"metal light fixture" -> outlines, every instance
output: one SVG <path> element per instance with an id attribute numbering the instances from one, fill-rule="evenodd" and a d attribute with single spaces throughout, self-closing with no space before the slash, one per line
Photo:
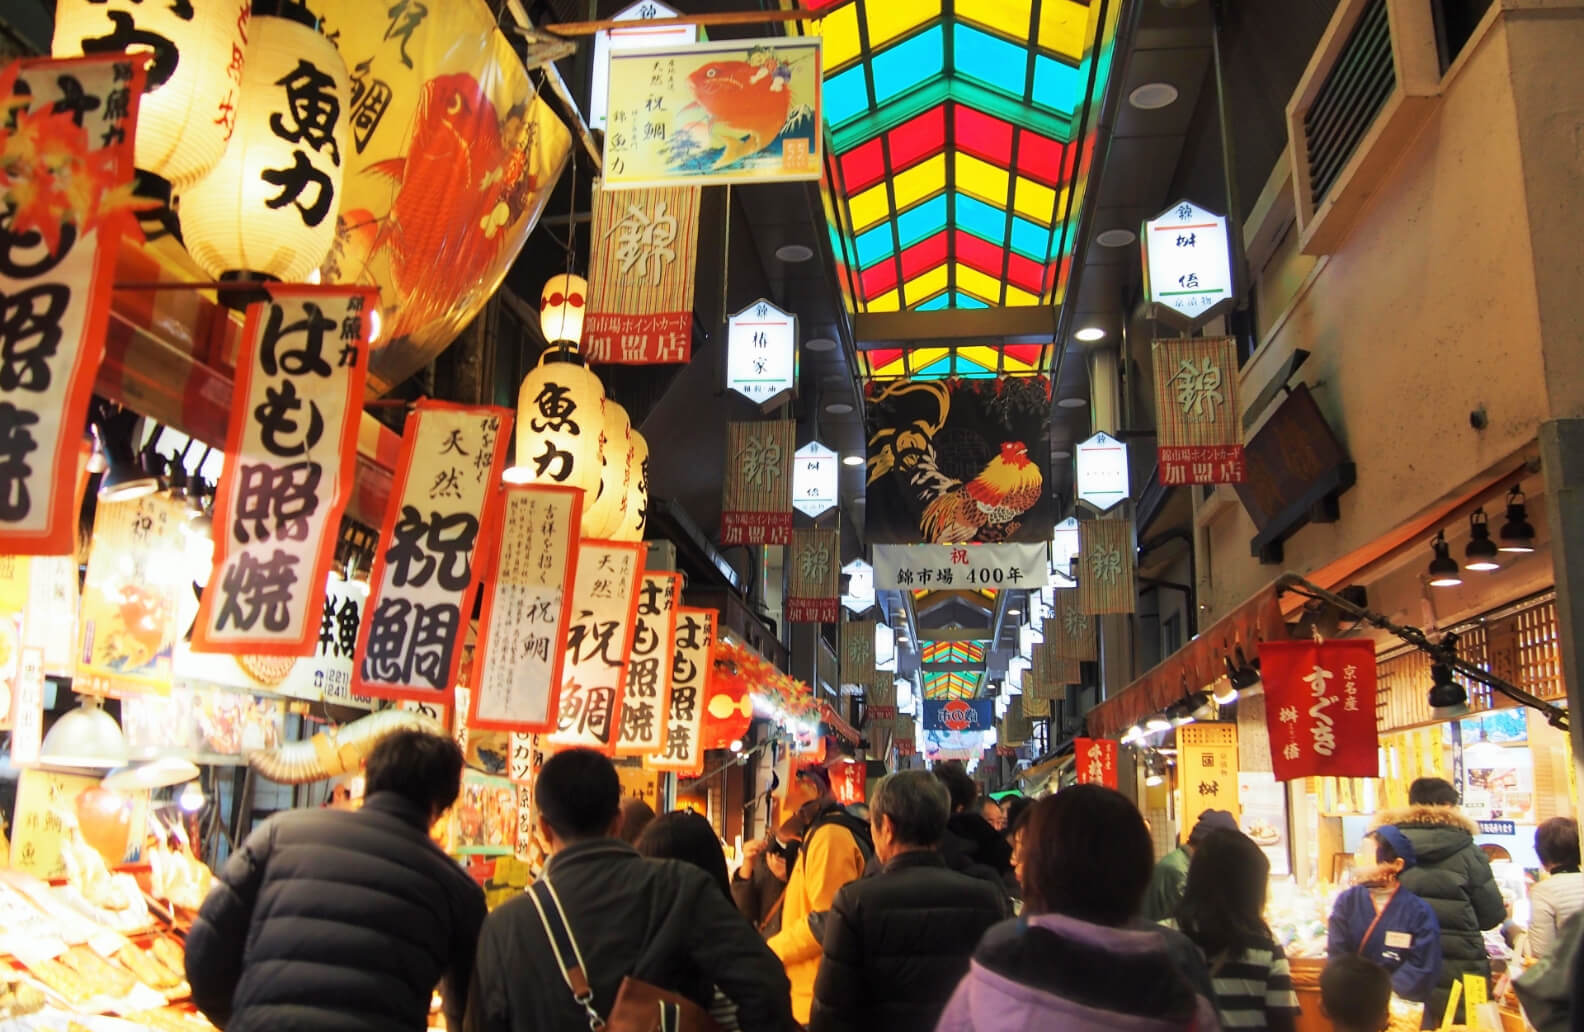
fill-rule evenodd
<path id="1" fill-rule="evenodd" d="M 121 502 L 142 498 L 161 490 L 165 460 L 155 451 L 151 440 L 130 462 L 121 456 L 112 454 L 109 467 L 101 479 L 98 494 L 100 500 L 108 502 Z"/>
<path id="2" fill-rule="evenodd" d="M 1157 787 L 1165 782 L 1165 765 L 1163 757 L 1155 750 L 1150 750 L 1146 756 L 1145 767 L 1146 771 L 1145 786 L 1150 787 Z"/>
<path id="3" fill-rule="evenodd" d="M 1235 648 L 1233 653 L 1223 658 L 1227 676 L 1225 685 L 1218 690 L 1216 696 L 1218 703 L 1227 704 L 1235 700 L 1240 692 L 1251 689 L 1260 683 L 1261 677 L 1257 661 L 1249 662 L 1243 649 L 1240 645 Z"/>
<path id="4" fill-rule="evenodd" d="M 202 809 L 206 802 L 205 793 L 197 781 L 193 780 L 187 783 L 178 797 L 177 803 L 180 809 L 187 813 L 195 813 Z"/>
<path id="5" fill-rule="evenodd" d="M 1528 521 L 1526 497 L 1519 486 L 1515 485 L 1508 494 L 1506 514 L 1506 520 L 1499 533 L 1499 551 L 1506 553 L 1527 554 L 1535 551 L 1534 539 L 1536 534 L 1533 527 Z"/>
<path id="6" fill-rule="evenodd" d="M 128 759 L 128 746 L 120 725 L 102 707 L 102 700 L 95 696 L 81 695 L 79 705 L 59 717 L 42 740 L 38 761 L 44 767 L 78 769 L 110 769 L 126 765 Z"/>
<path id="7" fill-rule="evenodd" d="M 106 775 L 102 782 L 103 788 L 119 792 L 142 789 L 157 789 L 191 782 L 199 776 L 201 770 L 190 761 L 176 756 L 165 756 L 116 768 Z"/>
<path id="8" fill-rule="evenodd" d="M 1431 665 L 1432 686 L 1428 696 L 1429 705 L 1435 718 L 1442 719 L 1458 716 L 1469 711 L 1467 694 L 1465 689 L 1454 680 L 1450 667 L 1434 661 Z M 1455 649 L 1457 641 L 1456 635 L 1447 634 L 1440 643 L 1444 648 Z"/>
<path id="9" fill-rule="evenodd" d="M 1172 730 L 1174 726 L 1173 722 L 1163 714 L 1154 714 L 1146 721 L 1144 726 L 1146 734 L 1155 734 Z"/>
<path id="10" fill-rule="evenodd" d="M 1451 558 L 1450 549 L 1443 530 L 1432 540 L 1433 558 L 1428 568 L 1429 580 L 1430 585 L 1436 587 L 1448 587 L 1462 585 L 1459 565 Z"/>
<path id="11" fill-rule="evenodd" d="M 1146 739 L 1148 734 L 1143 725 L 1135 723 L 1124 734 L 1121 739 L 1122 744 L 1129 745 L 1135 744 Z"/>
<path id="12" fill-rule="evenodd" d="M 1484 572 L 1500 569 L 1500 565 L 1497 559 L 1499 552 L 1495 542 L 1491 539 L 1486 513 L 1482 507 L 1475 510 L 1470 517 L 1470 539 L 1465 550 L 1465 570 Z"/>

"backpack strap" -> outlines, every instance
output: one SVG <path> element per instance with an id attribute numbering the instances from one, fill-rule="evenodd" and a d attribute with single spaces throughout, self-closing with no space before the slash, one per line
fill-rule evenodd
<path id="1" fill-rule="evenodd" d="M 572 934 L 559 898 L 548 878 L 542 878 L 531 886 L 528 893 L 544 928 L 564 979 L 576 1002 L 584 1008 L 591 1032 L 603 1032 L 606 1022 L 593 1007 L 593 990 L 587 978 L 580 950 Z"/>

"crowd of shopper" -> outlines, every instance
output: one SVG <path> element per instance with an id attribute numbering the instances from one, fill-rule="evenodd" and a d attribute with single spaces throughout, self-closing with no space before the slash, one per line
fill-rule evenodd
<path id="1" fill-rule="evenodd" d="M 366 803 L 359 811 L 297 811 L 276 816 L 253 833 L 227 864 L 188 937 L 188 974 L 196 1005 L 227 1032 L 273 1029 L 423 1030 L 438 984 L 448 1027 L 476 1032 L 581 1032 L 585 1029 L 914 1030 L 970 1031 L 1054 1029 L 1293 1031 L 1300 1013 L 1287 957 L 1264 920 L 1269 860 L 1223 810 L 1204 813 L 1181 847 L 1156 864 L 1150 830 L 1133 802 L 1111 789 L 1081 784 L 1037 801 L 987 801 L 960 768 L 894 773 L 871 788 L 865 821 L 838 803 L 822 767 L 798 771 L 775 835 L 746 853 L 734 876 L 712 823 L 688 811 L 660 815 L 625 800 L 613 763 L 590 750 L 568 750 L 546 760 L 534 787 L 535 818 L 550 858 L 535 883 L 486 917 L 481 891 L 431 840 L 427 830 L 458 796 L 463 756 L 451 740 L 408 730 L 387 736 L 368 758 Z M 1372 828 L 1356 856 L 1354 883 L 1335 903 L 1321 992 L 1323 1017 L 1342 1032 L 1382 1032 L 1392 996 L 1427 1002 L 1426 1026 L 1440 1024 L 1447 986 L 1464 973 L 1488 971 L 1478 933 L 1503 919 L 1500 897 L 1445 782 L 1425 778 L 1413 786 L 1413 808 Z M 1536 843 L 1552 877 L 1537 903 L 1530 950 L 1549 951 L 1583 919 L 1576 824 L 1547 823 Z"/>

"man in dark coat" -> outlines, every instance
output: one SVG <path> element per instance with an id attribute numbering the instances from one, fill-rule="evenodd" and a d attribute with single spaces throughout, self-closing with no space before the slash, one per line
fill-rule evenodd
<path id="1" fill-rule="evenodd" d="M 925 771 L 904 771 L 880 781 L 869 799 L 876 856 L 885 864 L 877 875 L 848 884 L 837 894 L 824 929 L 822 962 L 815 982 L 810 1032 L 885 1032 L 933 1028 L 958 981 L 966 972 L 981 933 L 1005 917 L 1004 897 L 991 883 L 949 870 L 938 850 L 949 816 L 949 795 L 943 784 Z"/>
<path id="2" fill-rule="evenodd" d="M 185 969 L 196 1005 L 214 1024 L 231 1032 L 360 1032 L 420 1032 L 427 1027 L 432 990 L 441 981 L 448 1025 L 460 1028 L 478 934 L 486 913 L 482 890 L 429 836 L 429 828 L 458 797 L 463 758 L 453 739 L 405 729 L 382 738 L 367 758 L 365 804 L 353 813 L 336 809 L 299 810 L 278 814 L 253 832 L 227 863 L 188 934 Z"/>
<path id="3" fill-rule="evenodd" d="M 542 879 L 554 889 L 592 994 L 591 1007 L 602 1019 L 609 1017 L 621 982 L 628 975 L 708 1007 L 716 987 L 737 1006 L 740 1025 L 746 1029 L 785 1032 L 796 1029 L 790 1010 L 788 981 L 776 956 L 705 871 L 680 861 L 645 859 L 616 837 L 621 786 L 612 762 L 591 750 L 575 749 L 556 754 L 545 763 L 534 786 L 537 818 L 552 855 Z M 591 1017 L 569 989 L 531 892 L 495 909 L 481 933 L 465 1025 L 466 1032 L 588 1032 Z"/>
<path id="4" fill-rule="evenodd" d="M 1419 778 L 1410 785 L 1410 808 L 1406 811 L 1379 815 L 1380 822 L 1395 825 L 1409 841 L 1417 856 L 1417 865 L 1401 873 L 1401 886 L 1430 903 L 1439 924 L 1443 961 L 1437 985 L 1426 1009 L 1426 1023 L 1439 1024 L 1455 981 L 1472 972 L 1490 978 L 1491 969 L 1481 930 L 1499 926 L 1507 916 L 1505 903 L 1493 876 L 1488 858 L 1473 842 L 1474 823 L 1457 810 L 1458 794 L 1451 784 L 1440 778 Z M 1454 1023 L 1463 1024 L 1463 1007 L 1460 1001 Z"/>

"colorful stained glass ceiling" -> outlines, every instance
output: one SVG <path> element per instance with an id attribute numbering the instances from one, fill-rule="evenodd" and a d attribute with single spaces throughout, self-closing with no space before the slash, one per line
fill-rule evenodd
<path id="1" fill-rule="evenodd" d="M 985 643 L 981 641 L 970 641 L 966 642 L 933 642 L 925 645 L 922 654 L 923 665 L 983 663 L 985 658 Z"/>
<path id="2" fill-rule="evenodd" d="M 925 700 L 970 700 L 976 697 L 982 674 L 976 673 L 952 673 L 925 674 L 923 678 L 924 696 Z"/>
<path id="3" fill-rule="evenodd" d="M 803 7 L 830 12 L 808 30 L 823 35 L 825 62 L 824 104 L 830 141 L 825 180 L 825 203 L 843 292 L 853 313 L 1031 306 L 1061 302 L 1092 143 L 1085 131 L 1091 105 L 1107 80 L 1119 0 L 803 0 Z"/>
<path id="4" fill-rule="evenodd" d="M 867 380 L 975 378 L 992 378 L 1003 375 L 1016 376 L 1037 375 L 1046 369 L 1051 359 L 1051 346 L 1039 344 L 1009 344 L 1005 345 L 930 346 L 909 348 L 891 347 L 860 349 L 857 353 L 862 376 Z"/>

